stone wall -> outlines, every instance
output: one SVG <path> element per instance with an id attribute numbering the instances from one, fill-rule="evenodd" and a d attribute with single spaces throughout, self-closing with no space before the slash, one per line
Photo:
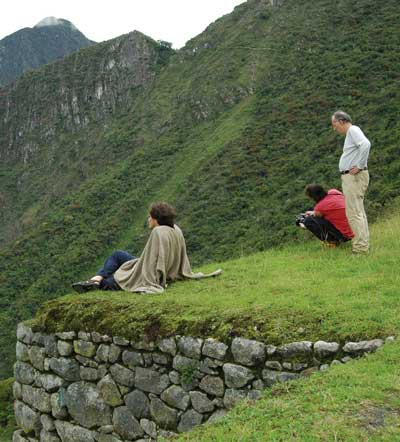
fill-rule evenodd
<path id="1" fill-rule="evenodd" d="M 334 342 L 294 342 L 279 347 L 236 337 L 229 345 L 215 340 L 189 337 L 173 337 L 154 342 L 134 342 L 121 337 L 103 336 L 96 332 L 66 332 L 49 335 L 34 332 L 23 324 L 19 324 L 17 338 L 14 392 L 16 421 L 20 429 L 14 433 L 13 442 L 113 442 L 155 440 L 159 437 L 187 431 L 200 424 L 214 421 L 223 415 L 241 399 L 255 400 L 260 397 L 263 389 L 276 383 L 300 378 L 316 371 L 329 369 L 329 364 L 342 364 L 365 353 L 374 351 L 383 345 L 384 341 L 380 339 L 360 342 L 348 342 L 343 346 Z"/>

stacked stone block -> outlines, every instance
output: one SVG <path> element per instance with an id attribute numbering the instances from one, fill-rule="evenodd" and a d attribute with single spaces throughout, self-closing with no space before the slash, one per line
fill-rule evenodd
<path id="1" fill-rule="evenodd" d="M 384 344 L 380 339 L 342 345 L 320 341 L 314 343 L 306 341 L 291 343 L 278 347 L 242 338 L 235 338 L 229 345 L 215 340 L 190 337 L 172 337 L 153 342 L 138 342 L 115 336 L 104 336 L 96 332 L 67 332 L 50 335 L 36 333 L 21 323 L 17 331 L 17 337 L 14 392 L 16 420 L 19 428 L 14 434 L 12 442 L 114 442 L 155 440 L 189 430 L 202 423 L 214 421 L 222 416 L 241 399 L 255 400 L 260 397 L 264 388 L 329 368 L 329 364 L 340 364 L 368 352 L 374 351 Z"/>

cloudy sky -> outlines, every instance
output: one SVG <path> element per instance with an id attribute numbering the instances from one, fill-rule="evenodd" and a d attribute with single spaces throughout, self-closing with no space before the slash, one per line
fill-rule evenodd
<path id="1" fill-rule="evenodd" d="M 24 27 L 32 27 L 45 17 L 52 16 L 69 20 L 90 39 L 98 42 L 110 39 L 134 30 L 138 30 L 156 40 L 162 39 L 173 43 L 174 48 L 181 48 L 186 41 L 199 34 L 211 23 L 221 16 L 231 12 L 236 5 L 245 2 L 243 0 L 82 0 L 10 0 L 0 15 L 0 39 Z"/>

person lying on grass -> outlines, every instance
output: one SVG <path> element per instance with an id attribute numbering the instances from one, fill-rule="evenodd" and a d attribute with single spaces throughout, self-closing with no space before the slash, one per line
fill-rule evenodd
<path id="1" fill-rule="evenodd" d="M 124 251 L 120 250 L 113 253 L 106 260 L 103 266 L 97 274 L 88 280 L 71 284 L 75 291 L 82 293 L 92 290 L 123 290 L 132 292 L 155 293 L 162 293 L 169 282 L 184 279 L 198 279 L 206 277 L 216 276 L 222 273 L 220 269 L 210 274 L 196 273 L 192 272 L 189 260 L 186 251 L 186 245 L 181 229 L 174 223 L 176 216 L 176 211 L 172 206 L 163 202 L 151 204 L 149 210 L 148 225 L 151 230 L 150 236 L 140 257 L 138 258 Z"/>
<path id="2" fill-rule="evenodd" d="M 317 184 L 309 184 L 305 190 L 307 196 L 316 202 L 313 210 L 305 212 L 297 217 L 297 225 L 310 231 L 319 239 L 331 247 L 335 247 L 341 243 L 351 240 L 354 236 L 348 221 L 346 214 L 344 197 L 342 193 L 334 188 L 327 191 L 321 186 Z"/>

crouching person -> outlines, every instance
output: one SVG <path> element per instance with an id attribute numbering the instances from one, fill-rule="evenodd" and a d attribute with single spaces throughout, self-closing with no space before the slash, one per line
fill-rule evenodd
<path id="1" fill-rule="evenodd" d="M 193 273 L 190 264 L 186 251 L 186 244 L 181 230 L 175 223 L 176 212 L 172 206 L 166 203 L 153 203 L 149 210 L 148 225 L 151 232 L 141 256 L 137 258 L 125 251 L 117 251 L 107 258 L 103 266 L 96 275 L 88 280 L 71 284 L 78 293 L 82 293 L 92 290 L 123 290 L 132 292 L 155 293 L 162 293 L 169 282 L 182 279 L 198 279 L 221 274 L 221 269 L 206 275 L 202 273 Z"/>
<path id="2" fill-rule="evenodd" d="M 316 203 L 313 210 L 300 215 L 297 219 L 297 223 L 299 226 L 309 230 L 319 239 L 331 247 L 335 247 L 341 243 L 351 240 L 354 236 L 346 216 L 344 195 L 336 189 L 331 189 L 327 191 L 321 186 L 317 184 L 311 184 L 306 187 L 305 194 Z"/>

